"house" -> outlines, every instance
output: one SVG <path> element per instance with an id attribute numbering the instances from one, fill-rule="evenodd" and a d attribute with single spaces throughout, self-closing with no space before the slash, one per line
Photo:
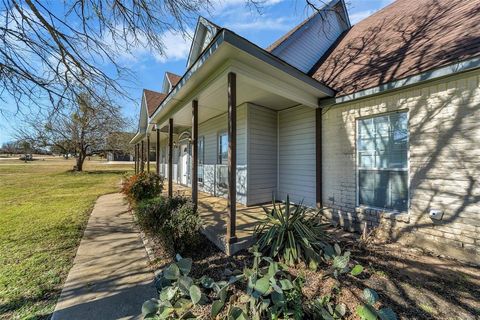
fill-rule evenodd
<path id="1" fill-rule="evenodd" d="M 160 174 L 168 176 L 170 196 L 174 183 L 189 186 L 196 204 L 201 193 L 226 198 L 225 213 L 216 220 L 224 220 L 226 252 L 236 251 L 237 235 L 244 208 L 255 208 L 274 199 L 283 201 L 288 194 L 292 200 L 313 207 L 324 208 L 329 218 L 350 230 L 377 229 L 383 238 L 465 260 L 480 263 L 480 143 L 480 27 L 480 0 L 398 0 L 355 25 L 351 25 L 343 0 L 334 0 L 265 50 L 231 31 L 200 18 L 197 25 L 185 74 L 171 82 L 167 73 L 162 94 L 153 106 L 148 106 L 147 97 L 143 98 L 139 130 L 131 143 L 141 145 L 150 139 L 155 139 Z"/>
<path id="2" fill-rule="evenodd" d="M 132 153 L 132 147 L 129 141 L 133 138 L 134 134 L 127 132 L 123 132 L 119 131 L 110 133 L 106 139 L 105 144 L 105 148 L 102 153 L 104 153 L 108 161 L 134 161 L 135 157 Z"/>

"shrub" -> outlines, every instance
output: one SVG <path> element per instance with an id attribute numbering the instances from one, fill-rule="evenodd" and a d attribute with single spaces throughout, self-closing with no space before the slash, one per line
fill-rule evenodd
<path id="1" fill-rule="evenodd" d="M 267 215 L 265 219 L 259 221 L 255 230 L 255 233 L 258 239 L 257 243 L 261 251 L 273 258 L 277 258 L 290 265 L 303 261 L 307 263 L 311 269 L 316 269 L 321 259 L 321 252 L 328 244 L 326 243 L 327 237 L 323 229 L 329 224 L 321 224 L 318 216 L 320 212 L 314 213 L 309 213 L 307 207 L 301 204 L 297 205 L 291 204 L 287 195 L 287 201 L 281 205 L 277 205 L 274 200 L 272 209 L 263 208 Z"/>
<path id="2" fill-rule="evenodd" d="M 346 306 L 344 303 L 335 304 L 333 300 L 331 295 L 326 295 L 319 297 L 312 301 L 307 307 L 307 312 L 311 318 L 316 319 L 327 319 L 332 320 L 343 319 L 347 311 Z"/>
<path id="3" fill-rule="evenodd" d="M 170 212 L 168 209 L 168 204 L 167 200 L 163 196 L 159 196 L 151 199 L 146 199 L 139 201 L 135 210 L 135 215 L 137 219 L 138 224 L 145 230 L 152 233 L 156 233 L 161 231 L 163 227 L 164 223 L 170 219 Z"/>
<path id="4" fill-rule="evenodd" d="M 379 301 L 379 296 L 375 290 L 369 288 L 365 288 L 363 292 L 363 297 L 364 303 L 356 308 L 357 314 L 363 320 L 375 320 L 379 319 L 384 320 L 396 320 L 397 317 L 394 311 L 390 308 L 383 308 L 379 309 L 375 308 L 375 304 Z"/>
<path id="5" fill-rule="evenodd" d="M 162 237 L 166 245 L 178 252 L 183 252 L 185 248 L 196 244 L 199 239 L 199 230 L 201 226 L 201 220 L 198 214 L 194 209 L 193 203 L 189 198 L 177 195 L 171 198 L 167 198 L 160 196 L 150 199 L 145 199 L 139 202 L 136 207 L 135 212 L 136 217 L 139 224 L 145 231 L 156 234 Z"/>
<path id="6" fill-rule="evenodd" d="M 177 255 L 176 262 L 165 268 L 155 283 L 159 292 L 159 299 L 150 299 L 143 304 L 142 311 L 145 317 L 164 319 L 197 319 L 191 309 L 196 305 L 211 304 L 211 319 L 218 319 L 223 311 L 223 319 L 303 319 L 301 288 L 301 278 L 294 278 L 286 272 L 285 266 L 267 257 L 262 257 L 261 253 L 254 251 L 254 260 L 252 268 L 246 268 L 242 271 L 234 272 L 227 281 L 216 281 L 206 276 L 197 279 L 189 277 L 192 261 Z M 237 281 L 241 290 L 229 297 L 229 290 Z"/>
<path id="7" fill-rule="evenodd" d="M 122 186 L 122 191 L 127 197 L 131 202 L 135 203 L 143 199 L 153 198 L 161 193 L 163 189 L 163 179 L 157 175 L 153 173 L 147 173 L 143 172 L 125 179 Z"/>
<path id="8" fill-rule="evenodd" d="M 261 319 L 265 318 L 272 319 L 303 319 L 303 311 L 301 306 L 302 300 L 301 287 L 303 283 L 303 279 L 299 278 L 294 278 L 286 271 L 288 268 L 280 263 L 274 261 L 268 257 L 263 257 L 255 245 L 251 250 L 254 256 L 254 260 L 252 268 L 244 268 L 243 276 L 247 283 L 246 295 L 241 296 L 239 300 L 247 301 L 247 308 L 240 308 L 252 319 Z"/>
<path id="9" fill-rule="evenodd" d="M 174 247 L 176 251 L 183 252 L 186 247 L 190 247 L 196 244 L 199 240 L 199 232 L 201 225 L 201 221 L 200 217 L 195 209 L 192 201 L 188 200 L 182 204 L 180 200 L 176 205 L 179 205 L 171 214 L 168 224 L 168 228 L 174 240 Z M 172 198 L 172 203 L 174 200 L 176 198 Z"/>
<path id="10" fill-rule="evenodd" d="M 180 319 L 189 318 L 193 316 L 190 310 L 192 306 L 201 303 L 206 300 L 206 296 L 202 293 L 200 287 L 196 284 L 200 284 L 189 276 L 192 264 L 192 259 L 185 259 L 178 256 L 177 261 L 171 264 L 165 269 L 157 280 L 156 285 L 159 292 L 159 298 L 147 300 L 142 307 L 142 312 L 145 317 L 152 318 L 156 316 L 161 319 Z"/>

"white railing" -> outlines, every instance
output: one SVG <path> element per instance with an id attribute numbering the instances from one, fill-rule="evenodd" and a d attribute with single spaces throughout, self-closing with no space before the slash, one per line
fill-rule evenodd
<path id="1" fill-rule="evenodd" d="M 227 197 L 228 193 L 228 166 L 221 164 L 208 165 L 204 164 L 200 164 L 198 167 L 198 173 L 199 189 L 202 191 L 217 197 Z M 246 204 L 247 176 L 247 165 L 239 165 L 237 168 L 237 201 Z M 166 178 L 168 178 L 168 164 L 161 164 L 160 170 L 160 174 Z M 180 181 L 178 176 L 177 178 L 177 165 L 174 163 L 173 172 L 173 176 L 172 178 L 174 182 L 179 183 Z"/>

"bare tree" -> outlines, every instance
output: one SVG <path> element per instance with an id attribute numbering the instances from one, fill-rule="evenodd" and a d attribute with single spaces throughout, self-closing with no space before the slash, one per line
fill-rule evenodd
<path id="1" fill-rule="evenodd" d="M 18 153 L 19 148 L 18 143 L 17 141 L 9 141 L 11 142 L 6 142 L 2 144 L 2 146 L 1 150 L 6 154 L 14 155 L 12 154 L 17 153 Z"/>
<path id="2" fill-rule="evenodd" d="M 121 114 L 119 107 L 113 105 L 105 98 L 100 104 L 87 93 L 82 93 L 77 96 L 76 103 L 71 111 L 66 113 L 58 112 L 49 115 L 44 120 L 39 122 L 38 118 L 28 120 L 29 125 L 25 128 L 22 128 L 19 135 L 34 141 L 39 145 L 53 149 L 60 150 L 65 154 L 73 153 L 76 157 L 75 171 L 82 171 L 84 162 L 87 156 L 93 152 L 98 150 L 102 150 L 106 147 L 107 139 L 111 134 L 123 129 L 125 122 Z"/>
<path id="3" fill-rule="evenodd" d="M 164 54 L 165 47 L 161 36 L 167 31 L 172 30 L 184 34 L 190 21 L 195 18 L 202 9 L 210 9 L 210 0 L 69 0 L 48 2 L 41 0 L 0 0 L 0 101 L 6 102 L 7 97 L 13 97 L 19 109 L 26 101 L 37 102 L 40 97 L 47 97 L 54 106 L 62 106 L 65 99 L 72 101 L 81 93 L 86 92 L 94 99 L 100 100 L 103 96 L 111 94 L 124 96 L 123 83 L 131 73 L 117 62 L 119 54 L 130 51 L 139 46 L 147 47 L 160 54 Z M 108 73 L 100 66 L 111 63 L 115 70 L 114 74 Z"/>

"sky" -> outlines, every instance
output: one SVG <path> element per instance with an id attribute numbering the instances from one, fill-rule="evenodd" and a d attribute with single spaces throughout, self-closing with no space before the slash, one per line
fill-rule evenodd
<path id="1" fill-rule="evenodd" d="M 212 12 L 204 13 L 205 17 L 218 25 L 229 29 L 258 45 L 265 48 L 309 16 L 312 12 L 306 9 L 305 0 L 264 0 L 260 12 L 245 5 L 246 0 L 216 0 L 216 4 Z M 118 62 L 122 65 L 130 68 L 134 74 L 134 84 L 127 89 L 128 94 L 133 98 L 135 102 L 125 102 L 121 107 L 125 116 L 132 118 L 137 118 L 139 113 L 142 90 L 144 88 L 160 92 L 165 71 L 169 71 L 182 76 L 186 68 L 186 60 L 190 47 L 191 39 L 168 31 L 163 36 L 166 52 L 166 56 L 160 56 L 156 54 L 152 54 L 148 48 L 139 47 L 131 54 L 122 55 Z M 392 0 L 346 0 L 347 8 L 352 25 L 358 22 L 394 1 Z M 19 125 L 19 119 L 10 113 L 6 116 L 0 116 L 0 145 L 15 138 L 14 126 Z M 192 34 L 195 25 L 191 26 Z"/>

